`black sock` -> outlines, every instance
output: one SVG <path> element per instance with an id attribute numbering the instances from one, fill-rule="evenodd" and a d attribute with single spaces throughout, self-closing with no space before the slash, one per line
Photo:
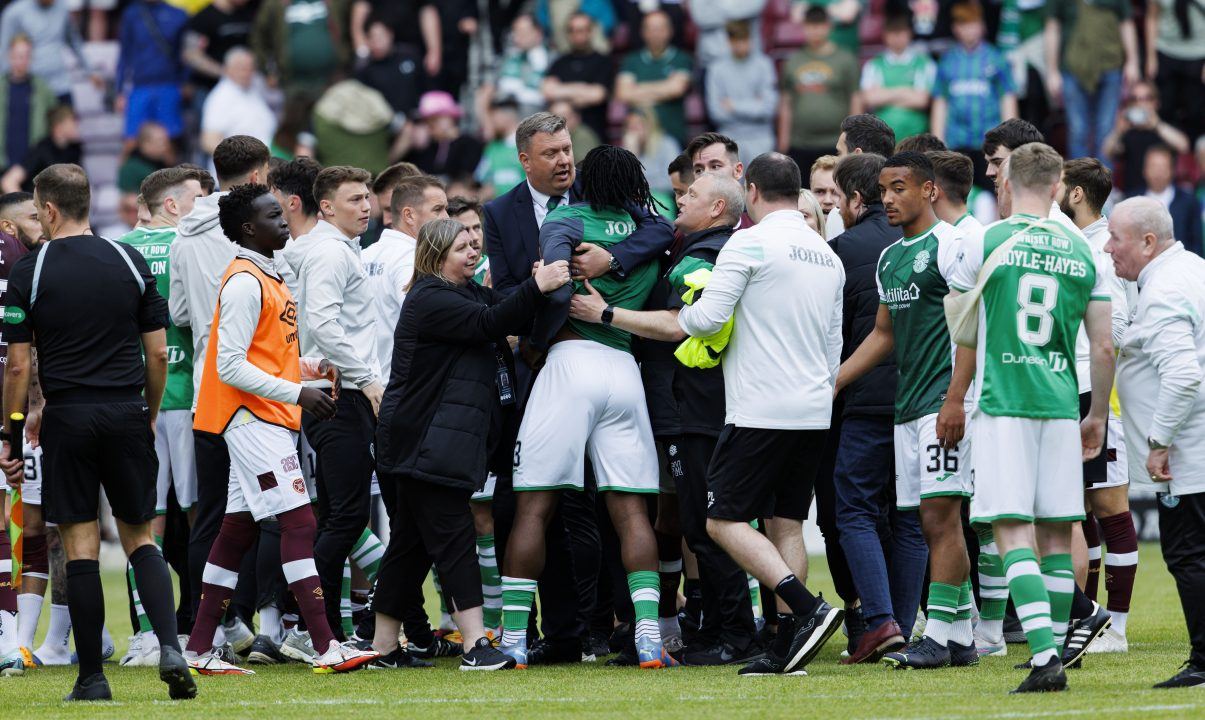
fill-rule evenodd
<path id="1" fill-rule="evenodd" d="M 785 602 L 791 609 L 792 613 L 798 616 L 805 616 L 811 614 L 817 606 L 817 598 L 809 592 L 803 584 L 797 579 L 795 575 L 791 574 L 784 578 L 774 589 L 775 594 Z"/>
<path id="2" fill-rule="evenodd" d="M 1074 591 L 1072 602 L 1070 617 L 1073 620 L 1080 620 L 1091 616 L 1093 612 L 1093 603 L 1077 584 Z"/>
<path id="3" fill-rule="evenodd" d="M 177 625 L 171 579 L 167 564 L 158 548 L 154 544 L 140 546 L 129 556 L 144 610 L 161 646 L 166 646 L 180 651 L 177 633 Z"/>
<path id="4" fill-rule="evenodd" d="M 703 596 L 702 591 L 702 584 L 700 579 L 695 579 L 687 578 L 684 582 L 684 594 L 686 598 L 686 603 L 685 608 L 688 613 L 696 617 L 701 612 Z"/>
<path id="5" fill-rule="evenodd" d="M 103 593 L 99 571 L 99 563 L 95 560 L 73 560 L 66 563 L 68 607 L 72 622 L 75 645 L 78 658 L 78 677 L 82 680 L 102 671 L 102 630 L 105 619 Z"/>

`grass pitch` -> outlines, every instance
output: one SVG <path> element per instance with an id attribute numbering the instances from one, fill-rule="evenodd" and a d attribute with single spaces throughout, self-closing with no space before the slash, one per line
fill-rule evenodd
<path id="1" fill-rule="evenodd" d="M 1157 546 L 1143 544 L 1129 628 L 1129 655 L 1089 655 L 1083 669 L 1069 672 L 1070 692 L 1041 696 L 1008 696 L 1025 674 L 1011 667 L 1028 656 L 1023 646 L 1011 645 L 1008 658 L 984 658 L 979 667 L 928 672 L 889 670 L 881 666 L 842 667 L 837 664 L 842 636 L 838 634 L 809 668 L 808 677 L 738 678 L 735 668 L 688 668 L 650 672 L 598 664 L 537 668 L 522 672 L 470 673 L 456 671 L 457 661 L 446 659 L 430 670 L 362 671 L 348 675 L 317 676 L 301 665 L 258 669 L 255 677 L 199 677 L 199 697 L 192 702 L 171 703 L 153 668 L 106 667 L 116 702 L 75 706 L 61 703 L 74 678 L 74 668 L 30 669 L 23 678 L 0 678 L 0 717 L 69 718 L 191 718 L 201 716 L 227 718 L 357 718 L 423 715 L 494 720 L 579 717 L 714 718 L 780 717 L 885 720 L 978 720 L 1034 717 L 1137 718 L 1205 718 L 1205 689 L 1154 691 L 1150 686 L 1171 676 L 1188 656 L 1187 636 L 1174 584 L 1164 566 Z M 107 617 L 115 635 L 122 634 L 127 618 L 122 574 L 106 573 Z M 823 558 L 814 558 L 809 585 L 834 596 Z M 118 656 L 124 651 L 125 639 L 118 638 Z"/>

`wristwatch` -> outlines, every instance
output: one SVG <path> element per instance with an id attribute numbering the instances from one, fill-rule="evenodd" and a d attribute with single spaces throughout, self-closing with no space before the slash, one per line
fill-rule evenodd
<path id="1" fill-rule="evenodd" d="M 1148 436 L 1147 439 L 1148 448 L 1151 450 L 1164 450 L 1169 448 L 1169 445 L 1164 445 L 1156 441 L 1152 438 Z"/>
<path id="2" fill-rule="evenodd" d="M 612 254 L 609 262 L 608 271 L 615 273 L 622 273 L 622 266 L 614 255 Z"/>
<path id="3" fill-rule="evenodd" d="M 601 312 L 601 320 L 602 324 L 610 326 L 612 324 L 615 306 L 608 306 Z"/>

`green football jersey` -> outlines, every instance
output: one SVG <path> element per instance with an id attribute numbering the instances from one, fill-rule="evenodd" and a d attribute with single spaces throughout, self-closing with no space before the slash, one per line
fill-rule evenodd
<path id="1" fill-rule="evenodd" d="M 953 276 L 961 236 L 954 226 L 939 221 L 917 237 L 904 238 L 887 247 L 881 254 L 876 275 L 880 301 L 891 313 L 894 328 L 895 350 L 899 374 L 895 406 L 895 423 L 902 424 L 939 411 L 951 380 L 953 350 L 945 318 L 943 298 L 948 294 L 948 280 Z"/>
<path id="2" fill-rule="evenodd" d="M 951 286 L 962 291 L 974 286 L 980 268 L 992 251 L 1020 231 L 1024 235 L 986 282 L 979 310 L 978 373 L 980 408 L 989 415 L 1043 419 L 1079 419 L 1078 386 L 1075 363 L 1076 337 L 1090 300 L 1111 300 L 1089 244 L 1054 221 L 1018 214 L 966 237 Z"/>
<path id="3" fill-rule="evenodd" d="M 190 328 L 169 324 L 166 330 L 166 339 L 168 354 L 168 367 L 166 384 L 161 405 L 161 410 L 191 410 L 193 395 L 193 343 Z M 168 299 L 170 290 L 169 253 L 171 244 L 177 236 L 177 228 L 143 228 L 139 227 L 117 240 L 135 248 L 143 255 L 156 279 L 156 285 L 160 295 Z"/>
<path id="4" fill-rule="evenodd" d="M 551 222 L 562 223 L 579 242 L 588 242 L 605 249 L 626 239 L 636 228 L 635 220 L 625 211 L 614 209 L 593 210 L 585 203 L 559 206 L 546 216 L 545 227 Z M 654 261 L 627 271 L 625 278 L 609 273 L 591 281 L 591 285 L 609 304 L 619 308 L 641 311 L 659 276 L 659 268 Z M 567 324 L 582 337 L 627 352 L 631 352 L 631 337 L 629 333 L 609 325 L 590 323 L 569 319 Z M 575 294 L 587 294 L 583 284 L 575 280 L 573 284 Z"/>

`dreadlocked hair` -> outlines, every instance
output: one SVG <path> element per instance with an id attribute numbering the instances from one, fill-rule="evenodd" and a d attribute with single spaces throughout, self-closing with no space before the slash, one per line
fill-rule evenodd
<path id="1" fill-rule="evenodd" d="M 589 151 L 580 166 L 582 194 L 593 210 L 598 211 L 605 208 L 624 209 L 633 205 L 654 212 L 659 204 L 653 196 L 642 165 L 636 156 L 628 150 L 613 145 L 600 145 Z"/>

